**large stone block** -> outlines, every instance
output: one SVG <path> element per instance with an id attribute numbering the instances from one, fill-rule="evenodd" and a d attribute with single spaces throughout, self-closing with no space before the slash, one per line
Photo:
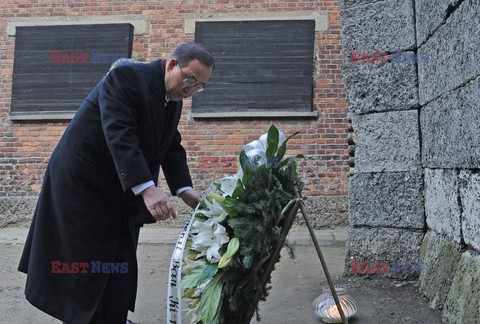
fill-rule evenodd
<path id="1" fill-rule="evenodd" d="M 457 243 L 461 243 L 461 210 L 458 198 L 458 175 L 455 170 L 441 169 L 425 169 L 425 207 L 426 221 L 429 228 L 434 230 L 438 233 L 446 235 Z"/>
<path id="2" fill-rule="evenodd" d="M 356 50 L 366 52 L 391 52 L 412 49 L 415 47 L 415 30 L 413 1 L 397 0 L 386 0 L 378 2 L 356 5 L 353 7 L 343 10 L 342 22 L 343 32 L 343 45 L 345 53 L 349 53 Z"/>
<path id="3" fill-rule="evenodd" d="M 421 174 L 416 172 L 407 172 L 395 173 L 355 174 L 351 180 L 349 198 L 349 220 L 351 225 L 356 226 L 363 225 L 368 226 L 379 227 L 383 226 L 404 228 L 423 229 L 424 225 L 424 214 L 423 205 L 421 201 L 422 189 L 422 183 Z"/>
<path id="4" fill-rule="evenodd" d="M 453 6 L 454 6 L 461 0 L 438 0 L 434 1 L 428 0 L 415 0 L 416 16 L 416 24 L 417 42 L 417 46 L 419 46 L 425 42 L 430 34 L 432 34 L 441 24 L 445 22 L 448 10 Z"/>
<path id="5" fill-rule="evenodd" d="M 460 86 L 466 82 L 480 75 L 480 32 L 480 5 L 478 0 L 465 0 L 451 15 L 449 19 L 429 38 L 425 44 L 420 47 L 418 51 L 428 53 L 428 63 L 424 64 L 418 64 L 420 103 L 423 105 L 439 96 Z M 437 4 L 436 2 L 432 2 L 432 6 Z"/>
<path id="6" fill-rule="evenodd" d="M 393 63 L 349 63 L 342 66 L 342 75 L 346 90 L 346 96 L 349 112 L 360 114 L 375 112 L 402 110 L 406 110 L 418 107 L 417 75 L 415 64 Z"/>
<path id="7" fill-rule="evenodd" d="M 421 243 L 424 233 L 421 231 L 387 228 L 350 228 L 347 243 L 347 263 L 350 260 L 357 260 L 368 263 L 371 259 L 375 262 L 403 262 L 418 263 L 419 259 L 419 252 Z"/>
<path id="8" fill-rule="evenodd" d="M 460 171 L 460 195 L 463 212 L 462 215 L 462 226 L 463 236 L 465 243 L 480 251 L 480 174 L 469 171 Z"/>
<path id="9" fill-rule="evenodd" d="M 420 115 L 422 134 L 422 163 L 424 167 L 431 168 L 480 168 L 480 133 L 479 129 L 480 121 L 480 77 L 474 81 L 428 104 L 420 110 Z"/>
<path id="10" fill-rule="evenodd" d="M 460 257 L 460 262 L 452 282 L 451 288 L 444 306 L 443 316 L 443 320 L 448 323 L 478 324 L 480 317 L 480 255 L 473 251 L 467 251 Z"/>
<path id="11" fill-rule="evenodd" d="M 353 116 L 352 121 L 356 139 L 355 162 L 355 171 L 360 173 L 367 172 L 376 172 L 391 171 L 398 172 L 414 170 L 420 167 L 420 148 L 418 118 L 418 110 L 409 111 L 381 113 Z"/>
<path id="12" fill-rule="evenodd" d="M 420 287 L 421 292 L 430 300 L 430 306 L 433 308 L 442 308 L 446 300 L 453 278 L 453 274 L 459 262 L 462 253 L 461 249 L 461 245 L 456 243 L 445 237 L 437 234 L 433 231 L 429 231 L 425 236 L 420 251 L 420 263 L 427 264 L 427 271 L 420 275 L 421 286 Z"/>
<path id="13" fill-rule="evenodd" d="M 333 197 L 323 196 L 312 196 L 305 200 L 305 209 L 311 224 L 315 229 L 342 227 L 348 227 L 348 196 L 337 196 Z M 297 214 L 297 218 L 294 224 L 305 225 L 304 218 Z"/>

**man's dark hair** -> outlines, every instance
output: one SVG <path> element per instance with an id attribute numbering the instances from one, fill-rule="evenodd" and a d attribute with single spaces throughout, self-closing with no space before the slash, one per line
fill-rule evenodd
<path id="1" fill-rule="evenodd" d="M 215 65 L 213 56 L 211 52 L 202 45 L 198 43 L 190 42 L 192 43 L 185 43 L 178 46 L 171 55 L 170 58 L 175 58 L 179 62 L 180 66 L 185 66 L 193 60 L 197 59 L 201 63 L 207 67 L 213 70 Z"/>

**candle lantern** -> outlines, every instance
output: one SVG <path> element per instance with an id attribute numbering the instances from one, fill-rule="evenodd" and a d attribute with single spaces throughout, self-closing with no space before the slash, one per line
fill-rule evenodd
<path id="1" fill-rule="evenodd" d="M 339 312 L 329 286 L 323 286 L 323 293 L 314 300 L 313 305 L 315 314 L 320 318 L 326 323 L 342 323 L 342 319 Z M 335 286 L 335 290 L 337 294 L 340 303 L 345 316 L 347 320 L 354 315 L 357 311 L 357 305 L 354 299 L 347 294 L 345 286 Z"/>

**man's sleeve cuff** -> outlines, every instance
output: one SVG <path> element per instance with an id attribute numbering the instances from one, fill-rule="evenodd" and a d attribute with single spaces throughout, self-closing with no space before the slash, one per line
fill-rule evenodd
<path id="1" fill-rule="evenodd" d="M 135 186 L 131 188 L 135 195 L 139 195 L 140 193 L 146 189 L 151 186 L 155 186 L 154 182 L 151 180 L 149 181 L 148 181 L 139 185 Z"/>
<path id="2" fill-rule="evenodd" d="M 176 190 L 176 195 L 178 196 L 185 191 L 192 189 L 193 189 L 193 188 L 189 186 L 184 186 L 186 187 L 182 187 Z"/>

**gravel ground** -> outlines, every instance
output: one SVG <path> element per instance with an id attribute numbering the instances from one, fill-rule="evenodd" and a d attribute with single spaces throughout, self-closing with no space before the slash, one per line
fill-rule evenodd
<path id="1" fill-rule="evenodd" d="M 436 324 L 441 323 L 440 311 L 431 310 L 418 292 L 419 283 L 415 281 L 405 282 L 396 282 L 380 277 L 372 279 L 352 278 L 341 277 L 344 268 L 345 242 L 323 243 L 322 250 L 329 266 L 329 270 L 336 283 L 348 285 L 350 294 L 357 300 L 359 308 L 357 315 L 348 322 L 352 324 L 429 323 Z M 321 292 L 322 285 L 327 284 L 317 256 L 313 246 L 299 245 L 296 249 L 296 260 L 291 260 L 285 250 L 282 254 L 282 258 L 272 276 L 273 287 L 266 302 L 260 305 L 261 323 L 322 323 L 313 313 L 312 302 Z M 135 313 L 129 313 L 129 319 L 143 324 L 156 323 L 165 323 L 167 268 L 173 245 L 169 244 L 140 244 L 138 249 L 139 269 L 139 285 Z M 41 312 L 29 304 L 23 296 L 26 275 L 15 270 L 24 244 L 0 244 L 0 254 L 3 262 L 0 266 L 0 323 L 39 323 L 59 323 L 61 322 Z"/>

